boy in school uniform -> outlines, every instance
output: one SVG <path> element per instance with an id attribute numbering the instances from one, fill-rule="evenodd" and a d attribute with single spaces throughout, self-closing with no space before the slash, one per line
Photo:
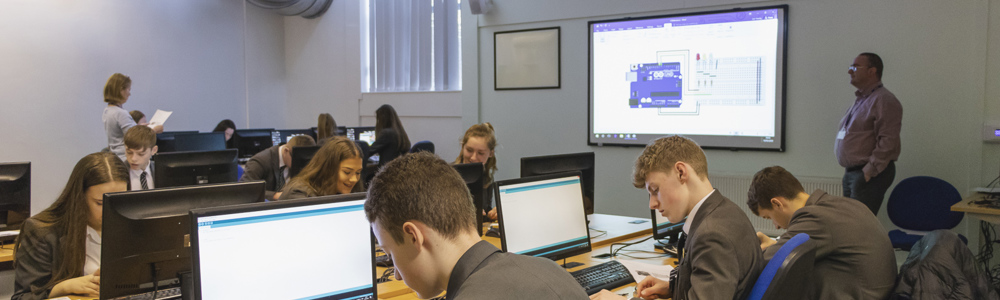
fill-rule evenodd
<path id="1" fill-rule="evenodd" d="M 289 169 L 291 165 L 291 158 L 292 148 L 303 146 L 312 146 L 316 145 L 315 140 L 310 136 L 301 135 L 291 138 L 286 144 L 273 146 L 262 151 L 252 156 L 245 166 L 243 174 L 239 181 L 265 180 L 265 199 L 275 200 L 280 198 L 282 189 L 286 183 L 290 181 L 289 174 Z"/>
<path id="2" fill-rule="evenodd" d="M 475 212 L 468 189 L 458 173 L 445 161 L 427 151 L 402 156 L 387 163 L 375 176 L 371 182 L 365 207 L 366 216 L 381 247 L 394 260 L 396 280 L 402 280 L 422 299 L 432 298 L 445 292 L 448 299 L 587 299 L 585 292 L 569 273 L 552 261 L 547 259 L 502 252 L 477 234 Z"/>
<path id="3" fill-rule="evenodd" d="M 671 298 L 675 300 L 699 299 L 722 300 L 729 299 L 740 300 L 746 298 L 764 265 L 759 242 L 755 235 L 753 227 L 745 213 L 735 204 L 713 188 L 707 177 L 707 159 L 700 147 L 694 141 L 678 136 L 659 138 L 646 147 L 636 161 L 633 176 L 633 185 L 638 188 L 645 188 L 650 196 L 649 205 L 674 223 L 684 221 L 679 264 L 671 273 L 669 282 L 648 276 L 637 285 L 637 292 L 643 299 Z M 624 299 L 605 290 L 593 295 L 591 299 Z"/>
<path id="4" fill-rule="evenodd" d="M 801 184 L 790 172 L 779 166 L 765 168 L 755 174 L 748 193 L 747 205 L 756 215 L 771 220 L 777 228 L 786 228 L 786 232 L 776 241 L 757 232 L 765 258 L 770 259 L 787 240 L 799 233 L 807 233 L 816 247 L 816 256 L 812 279 L 806 293 L 806 299 L 887 299 L 896 284 L 897 267 L 893 248 L 886 232 L 876 217 L 864 203 L 852 199 L 830 195 L 819 189 L 808 195 Z"/>
<path id="5" fill-rule="evenodd" d="M 123 138 L 126 152 L 126 162 L 129 166 L 130 182 L 130 191 L 154 189 L 153 173 L 154 167 L 153 163 L 150 159 L 158 150 L 156 143 L 156 135 L 155 131 L 147 126 L 133 126 L 128 130 Z"/>

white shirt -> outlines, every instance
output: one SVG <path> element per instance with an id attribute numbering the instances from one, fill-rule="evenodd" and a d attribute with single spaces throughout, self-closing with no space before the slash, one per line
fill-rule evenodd
<path id="1" fill-rule="evenodd" d="M 286 166 L 286 162 L 283 159 L 283 152 L 285 149 L 287 145 L 283 145 L 279 147 L 279 169 Z M 289 169 L 287 166 L 283 171 L 282 175 L 285 180 L 286 184 L 288 182 L 289 176 Z"/>
<path id="2" fill-rule="evenodd" d="M 86 259 L 83 272 L 86 275 L 92 274 L 100 269 L 101 259 L 101 234 L 91 227 L 87 225 L 86 250 Z"/>
<path id="3" fill-rule="evenodd" d="M 685 224 L 683 225 L 682 229 L 685 234 L 688 234 L 689 232 L 697 212 L 702 205 L 708 197 L 712 195 L 716 191 L 714 190 L 705 196 L 694 206 L 689 214 L 686 218 Z"/>
<path id="4" fill-rule="evenodd" d="M 141 183 L 140 178 L 142 171 L 147 173 L 146 177 L 147 183 L 148 188 L 151 189 L 155 188 L 153 183 L 152 174 L 150 170 L 150 164 L 148 164 L 144 170 L 136 170 L 129 168 L 129 170 L 131 181 L 131 190 L 133 191 L 142 190 L 142 186 Z"/>

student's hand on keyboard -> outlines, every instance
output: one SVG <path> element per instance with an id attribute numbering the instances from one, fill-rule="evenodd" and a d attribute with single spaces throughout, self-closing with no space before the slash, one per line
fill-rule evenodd
<path id="1" fill-rule="evenodd" d="M 626 298 L 622 296 L 616 294 L 607 290 L 602 290 L 592 295 L 590 295 L 590 299 L 593 300 L 626 300 Z"/>
<path id="2" fill-rule="evenodd" d="M 669 298 L 673 295 L 669 295 L 670 289 L 669 283 L 670 282 L 658 279 L 652 276 L 648 276 L 636 285 L 636 289 L 638 296 L 644 299 L 652 299 Z"/>

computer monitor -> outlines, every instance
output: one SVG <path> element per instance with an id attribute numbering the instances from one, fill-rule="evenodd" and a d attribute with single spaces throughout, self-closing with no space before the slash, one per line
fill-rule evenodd
<path id="1" fill-rule="evenodd" d="M 224 132 L 216 132 L 196 133 L 182 133 L 163 136 L 161 141 L 161 135 L 157 135 L 157 143 L 158 153 L 193 151 L 226 150 L 225 136 Z"/>
<path id="2" fill-rule="evenodd" d="M 657 210 L 650 210 L 651 214 L 653 237 L 657 240 L 661 240 L 668 239 L 668 243 L 676 243 L 680 233 L 681 233 L 684 222 L 672 223 L 667 218 L 662 216 Z"/>
<path id="3" fill-rule="evenodd" d="M 293 147 L 291 153 L 291 161 L 289 169 L 289 178 L 295 177 L 311 160 L 314 154 L 322 147 L 318 145 L 316 146 L 305 146 Z"/>
<path id="4" fill-rule="evenodd" d="M 164 152 L 163 148 L 164 149 L 173 149 L 174 147 L 173 143 L 175 135 L 186 134 L 195 134 L 199 131 L 166 131 L 161 133 L 156 134 L 157 139 L 156 144 L 159 150 L 158 152 Z"/>
<path id="5" fill-rule="evenodd" d="M 486 192 L 484 188 L 484 165 L 481 163 L 467 163 L 463 164 L 455 164 L 454 167 L 465 182 L 472 197 L 473 204 L 476 212 L 477 230 L 480 236 L 484 235 L 482 229 L 483 217 L 482 213 L 486 196 Z"/>
<path id="6" fill-rule="evenodd" d="M 582 203 L 581 172 L 575 171 L 500 181 L 496 182 L 496 201 L 499 217 L 502 249 L 506 252 L 542 257 L 557 260 L 585 253 L 591 250 L 590 236 Z"/>
<path id="7" fill-rule="evenodd" d="M 364 141 L 371 145 L 375 140 L 375 126 L 361 126 L 357 127 L 346 127 L 346 135 L 354 141 Z"/>
<path id="8" fill-rule="evenodd" d="M 192 270 L 189 234 L 191 229 L 189 211 L 193 209 L 259 202 L 264 202 L 264 182 L 258 181 L 214 185 L 192 186 L 104 194 L 101 257 L 101 299 L 108 299 L 180 286 L 185 273 Z M 186 284 L 181 288 L 193 294 L 193 286 Z M 254 261 L 247 261 L 247 265 L 255 265 Z"/>
<path id="9" fill-rule="evenodd" d="M 153 169 L 155 186 L 159 188 L 202 184 L 234 182 L 238 181 L 237 152 L 234 148 L 214 151 L 198 151 L 159 153 L 154 155 L 155 164 Z"/>
<path id="10" fill-rule="evenodd" d="M 275 129 L 244 129 L 240 130 L 235 130 L 231 140 L 232 144 L 239 150 L 239 158 L 248 158 L 274 145 L 273 142 L 272 131 Z"/>
<path id="11" fill-rule="evenodd" d="M 374 239 L 364 212 L 365 192 L 288 201 L 261 203 L 191 211 L 192 245 L 196 299 L 376 299 Z M 262 237 L 267 239 L 267 252 L 281 253 L 277 256 L 247 249 L 261 248 Z"/>
<path id="12" fill-rule="evenodd" d="M 316 133 L 310 129 L 284 129 L 280 130 L 276 130 L 272 131 L 272 144 L 274 145 L 287 144 L 291 138 L 295 136 L 304 135 L 312 137 L 315 141 L 316 137 Z"/>
<path id="13" fill-rule="evenodd" d="M 570 171 L 580 171 L 582 174 L 582 179 L 585 210 L 587 214 L 594 214 L 594 204 L 595 156 L 593 152 L 576 153 L 529 157 L 525 157 L 521 158 L 520 171 L 520 176 L 524 177 Z"/>
<path id="14" fill-rule="evenodd" d="M 338 136 L 345 136 L 347 131 L 345 126 L 337 126 L 335 135 Z M 313 133 L 313 137 L 317 139 L 317 143 L 319 142 L 318 137 L 318 127 L 312 127 L 309 129 L 311 129 Z"/>
<path id="15" fill-rule="evenodd" d="M 0 163 L 0 231 L 19 229 L 24 220 L 30 217 L 31 187 L 31 162 L 7 162 L 5 163 Z M 0 237 L 0 241 L 7 240 Z"/>

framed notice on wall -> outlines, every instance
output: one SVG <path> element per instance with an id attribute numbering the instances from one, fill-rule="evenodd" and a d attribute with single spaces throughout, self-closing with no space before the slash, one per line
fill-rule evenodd
<path id="1" fill-rule="evenodd" d="M 545 28 L 498 32 L 494 34 L 494 73 L 495 90 L 538 89 L 555 89 L 560 88 L 560 27 L 555 27 Z"/>

